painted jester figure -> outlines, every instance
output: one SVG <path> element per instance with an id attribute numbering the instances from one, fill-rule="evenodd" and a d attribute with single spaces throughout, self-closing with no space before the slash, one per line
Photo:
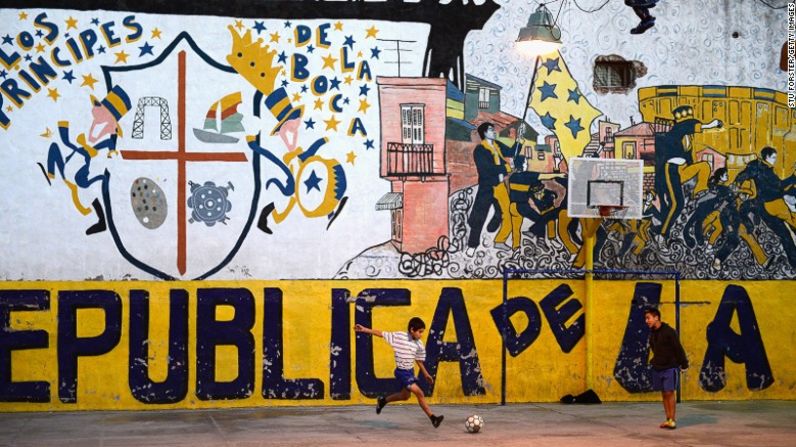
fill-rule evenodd
<path id="1" fill-rule="evenodd" d="M 90 96 L 92 121 L 88 134 L 82 132 L 76 136 L 76 145 L 71 141 L 69 133 L 70 126 L 68 121 L 58 121 L 58 131 L 61 143 L 71 151 L 65 157 L 58 143 L 53 142 L 49 147 L 46 170 L 42 164 L 38 163 L 49 184 L 58 175 L 71 191 L 72 202 L 77 210 L 84 215 L 90 214 L 91 210 L 80 202 L 79 189 L 86 189 L 105 178 L 103 174 L 91 176 L 90 171 L 91 160 L 102 150 L 107 149 L 109 158 L 116 153 L 117 139 L 122 133 L 119 121 L 132 108 L 129 97 L 123 88 L 117 85 L 111 88 L 105 98 L 100 101 L 92 95 Z M 87 235 L 102 232 L 107 228 L 104 213 L 99 200 L 95 198 L 91 204 L 99 220 L 85 231 Z M 75 159 L 80 166 L 72 176 L 65 173 L 66 169 L 72 159 Z"/>

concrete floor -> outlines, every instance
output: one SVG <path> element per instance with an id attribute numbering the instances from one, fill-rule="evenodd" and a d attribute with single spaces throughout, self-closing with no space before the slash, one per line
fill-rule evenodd
<path id="1" fill-rule="evenodd" d="M 500 406 L 434 406 L 436 414 L 445 414 L 445 422 L 436 430 L 416 405 L 389 406 L 377 417 L 373 406 L 276 408 L 217 410 L 122 412 L 0 413 L 0 446 L 70 447 L 119 446 L 218 446 L 241 447 L 280 446 L 343 446 L 360 445 L 413 447 L 426 445 L 441 446 L 479 445 L 492 446 L 699 446 L 796 446 L 796 402 L 770 401 L 745 401 L 741 402 L 691 402 L 678 405 L 678 430 L 659 430 L 658 425 L 663 419 L 661 405 L 652 403 L 616 403 L 588 406 L 549 404 L 531 404 Z M 484 432 L 472 435 L 464 430 L 463 420 L 472 413 L 481 414 L 485 420 Z"/>

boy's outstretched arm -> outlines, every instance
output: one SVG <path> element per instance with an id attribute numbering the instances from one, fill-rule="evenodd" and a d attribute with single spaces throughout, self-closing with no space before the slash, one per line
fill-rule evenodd
<path id="1" fill-rule="evenodd" d="M 420 360 L 416 360 L 416 362 L 419 366 L 419 368 L 421 372 L 425 378 L 428 383 L 429 384 L 433 384 L 433 377 L 429 374 L 424 365 L 424 362 Z"/>
<path id="2" fill-rule="evenodd" d="M 377 336 L 382 338 L 382 331 L 375 329 L 371 329 L 357 323 L 354 327 L 355 332 L 359 332 Z"/>

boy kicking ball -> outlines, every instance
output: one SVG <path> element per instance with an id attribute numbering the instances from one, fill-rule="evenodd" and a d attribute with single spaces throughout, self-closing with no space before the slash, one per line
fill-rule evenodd
<path id="1" fill-rule="evenodd" d="M 414 317 L 408 322 L 408 331 L 388 332 L 368 328 L 356 323 L 354 331 L 384 338 L 387 343 L 393 348 L 396 364 L 395 377 L 401 385 L 401 391 L 385 397 L 378 396 L 376 414 L 380 414 L 385 405 L 390 402 L 408 400 L 411 394 L 415 395 L 420 406 L 430 419 L 433 426 L 437 428 L 443 420 L 444 416 L 435 416 L 426 402 L 424 393 L 417 383 L 417 378 L 414 374 L 414 362 L 418 364 L 420 371 L 429 383 L 433 383 L 433 379 L 424 366 L 426 354 L 421 338 L 425 329 L 425 323 L 419 317 Z"/>

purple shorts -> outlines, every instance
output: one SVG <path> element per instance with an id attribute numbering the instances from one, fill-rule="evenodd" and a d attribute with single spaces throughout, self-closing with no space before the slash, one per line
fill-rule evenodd
<path id="1" fill-rule="evenodd" d="M 401 384 L 401 388 L 410 388 L 412 384 L 417 383 L 418 379 L 414 374 L 414 370 L 407 370 L 396 368 L 394 372 L 395 377 L 399 382 Z"/>
<path id="2" fill-rule="evenodd" d="M 654 391 L 664 391 L 666 392 L 675 391 L 677 387 L 678 375 L 678 368 L 668 368 L 670 369 L 660 370 L 652 369 L 652 385 Z"/>

